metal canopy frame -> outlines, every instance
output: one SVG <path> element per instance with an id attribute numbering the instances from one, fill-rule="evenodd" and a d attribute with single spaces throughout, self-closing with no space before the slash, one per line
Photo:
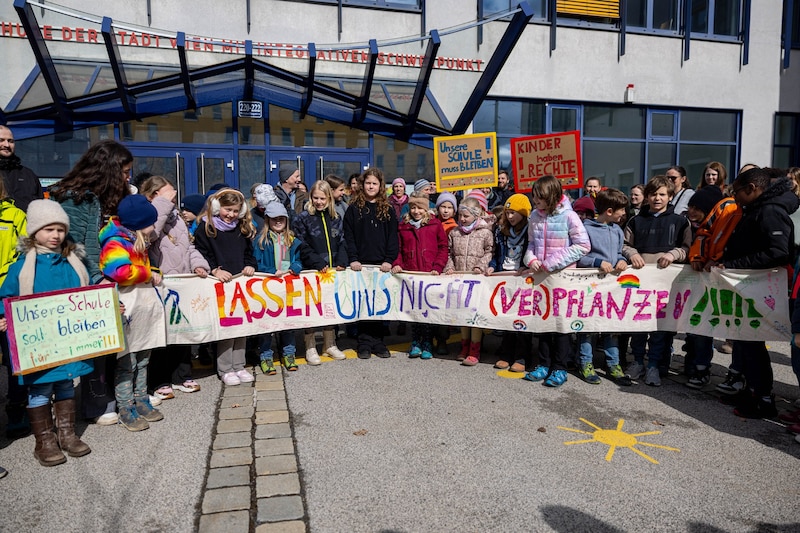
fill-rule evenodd
<path id="1" fill-rule="evenodd" d="M 186 32 L 177 31 L 176 50 L 180 67 L 172 74 L 133 84 L 129 83 L 126 69 L 148 66 L 124 62 L 113 29 L 114 21 L 109 17 L 102 17 L 101 30 L 108 62 L 93 63 L 96 78 L 101 67 L 110 67 L 116 84 L 115 88 L 90 95 L 88 90 L 80 97 L 68 98 L 57 71 L 58 60 L 51 56 L 32 7 L 27 0 L 14 0 L 14 7 L 22 23 L 37 63 L 36 69 L 46 85 L 53 103 L 28 109 L 0 109 L 0 124 L 13 125 L 17 136 L 23 138 L 109 123 L 143 119 L 147 117 L 239 100 L 261 99 L 299 112 L 303 116 L 310 114 L 325 119 L 427 145 L 432 143 L 431 137 L 464 133 L 534 13 L 526 1 L 505 15 L 514 15 L 452 128 L 429 87 L 441 41 L 440 32 L 434 29 L 414 41 L 428 41 L 408 112 L 397 112 L 386 84 L 392 80 L 375 80 L 375 74 L 380 48 L 377 40 L 372 39 L 363 47 L 369 53 L 359 95 L 353 95 L 319 79 L 316 72 L 317 44 L 308 43 L 309 64 L 306 74 L 299 74 L 268 64 L 255 58 L 253 40 L 244 40 L 244 57 L 215 65 L 191 69 L 189 65 Z M 426 98 L 441 124 L 420 121 L 421 109 Z M 386 95 L 388 106 L 370 102 L 369 97 L 378 82 Z M 446 34 L 481 26 L 487 21 L 476 21 Z M 28 83 L 33 83 L 38 76 L 28 76 Z M 224 79 L 225 74 L 234 74 L 229 81 Z M 296 86 L 294 91 L 287 89 L 286 84 Z M 14 108 L 22 101 L 14 98 Z M 212 78 L 211 82 L 197 83 Z"/>

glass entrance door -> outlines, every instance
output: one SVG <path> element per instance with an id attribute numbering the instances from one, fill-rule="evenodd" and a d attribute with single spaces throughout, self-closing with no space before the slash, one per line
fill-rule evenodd
<path id="1" fill-rule="evenodd" d="M 212 185 L 223 182 L 234 189 L 238 187 L 232 150 L 205 150 L 193 148 L 184 149 L 148 148 L 138 148 L 132 145 L 130 148 L 134 156 L 133 176 L 145 172 L 155 175 L 161 175 L 174 183 L 181 198 L 189 194 L 205 194 Z"/>
<path id="2" fill-rule="evenodd" d="M 368 153 L 307 152 L 295 153 L 273 150 L 271 154 L 270 175 L 270 182 L 279 183 L 278 171 L 284 166 L 300 169 L 302 180 L 308 186 L 330 174 L 334 174 L 346 181 L 350 175 L 356 173 L 360 174 L 368 167 L 369 161 Z"/>

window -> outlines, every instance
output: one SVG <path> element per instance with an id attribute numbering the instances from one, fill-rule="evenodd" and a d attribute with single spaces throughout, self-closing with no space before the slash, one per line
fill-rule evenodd
<path id="1" fill-rule="evenodd" d="M 785 168 L 793 166 L 800 166 L 800 160 L 798 160 L 798 152 L 797 148 L 799 116 L 794 114 L 777 114 L 775 118 L 774 129 L 774 140 L 772 165 L 779 168 Z"/>
<path id="2" fill-rule="evenodd" d="M 739 38 L 739 33 L 741 8 L 740 0 L 692 0 L 691 28 L 692 34 L 699 34 L 702 36 Z"/>
<path id="3" fill-rule="evenodd" d="M 791 0 L 792 6 L 791 34 L 791 42 L 793 48 L 800 48 L 800 0 Z M 784 17 L 787 15 L 784 9 Z"/>
<path id="4" fill-rule="evenodd" d="M 422 12 L 421 0 L 342 0 L 341 5 L 345 7 L 353 7 L 376 8 L 401 11 Z M 315 0 L 314 3 L 339 5 L 339 0 Z"/>
<path id="5" fill-rule="evenodd" d="M 517 8 L 519 4 L 519 0 L 478 0 L 482 5 L 482 11 L 484 18 L 503 12 L 506 12 Z M 547 19 L 547 0 L 529 0 L 528 2 L 534 13 L 534 19 Z"/>
<path id="6" fill-rule="evenodd" d="M 677 32 L 680 25 L 680 0 L 627 0 L 626 20 L 628 27 L 639 28 L 655 31 Z"/>

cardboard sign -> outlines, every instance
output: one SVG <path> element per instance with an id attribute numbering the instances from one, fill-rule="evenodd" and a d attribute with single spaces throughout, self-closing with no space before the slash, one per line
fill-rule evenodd
<path id="1" fill-rule="evenodd" d="M 578 189 L 583 187 L 583 173 L 580 149 L 580 135 L 578 131 L 514 138 L 510 140 L 516 192 L 530 192 L 535 181 L 544 175 L 552 175 L 560 180 L 563 189 Z"/>
<path id="2" fill-rule="evenodd" d="M 8 322 L 8 336 L 13 373 L 18 376 L 61 365 L 74 361 L 92 358 L 122 350 L 124 341 L 118 294 L 114 283 L 93 286 L 40 293 L 27 296 L 8 298 L 4 301 L 5 316 Z"/>
<path id="3" fill-rule="evenodd" d="M 437 191 L 470 189 L 497 186 L 496 132 L 446 137 L 434 137 L 434 154 L 436 186 Z"/>

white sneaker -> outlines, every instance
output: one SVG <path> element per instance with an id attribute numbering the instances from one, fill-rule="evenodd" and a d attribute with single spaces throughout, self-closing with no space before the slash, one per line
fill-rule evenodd
<path id="1" fill-rule="evenodd" d="M 223 375 L 222 378 L 223 383 L 228 386 L 233 386 L 240 385 L 241 381 L 236 372 L 228 372 Z"/>
<path id="2" fill-rule="evenodd" d="M 254 376 L 246 369 L 239 370 L 235 374 L 238 378 L 241 383 L 249 383 L 255 380 Z"/>
<path id="3" fill-rule="evenodd" d="M 633 380 L 638 380 L 644 375 L 645 371 L 644 365 L 637 362 L 633 362 L 626 368 L 625 375 L 629 378 Z"/>
<path id="4" fill-rule="evenodd" d="M 155 407 L 161 404 L 163 400 L 158 396 L 154 395 L 149 395 L 149 399 L 151 406 Z"/>
<path id="5" fill-rule="evenodd" d="M 342 360 L 346 358 L 346 355 L 336 346 L 330 346 L 324 353 L 334 360 Z"/>
<path id="6" fill-rule="evenodd" d="M 316 366 L 321 364 L 320 356 L 316 348 L 308 348 L 305 353 L 305 358 L 308 365 Z"/>
<path id="7" fill-rule="evenodd" d="M 118 416 L 116 412 L 112 412 L 110 413 L 106 413 L 96 418 L 95 422 L 97 425 L 104 426 L 116 425 L 118 422 Z"/>
<path id="8" fill-rule="evenodd" d="M 645 384 L 653 386 L 661 386 L 661 381 L 658 368 L 656 367 L 651 367 L 647 369 L 645 379 Z"/>

